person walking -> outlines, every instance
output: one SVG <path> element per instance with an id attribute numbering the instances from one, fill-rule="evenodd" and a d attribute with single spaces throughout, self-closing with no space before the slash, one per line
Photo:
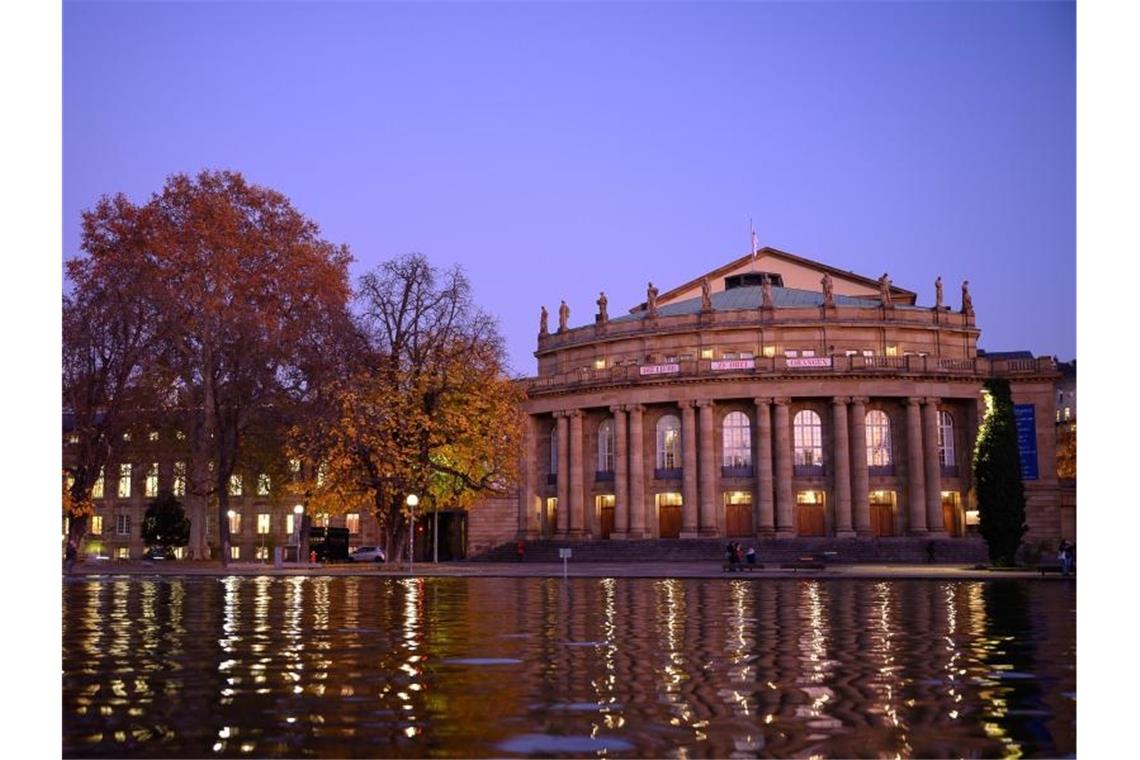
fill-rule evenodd
<path id="1" fill-rule="evenodd" d="M 756 553 L 755 548 L 751 545 L 749 545 L 746 552 L 746 559 L 750 571 L 754 571 L 756 564 Z"/>
<path id="2" fill-rule="evenodd" d="M 1069 575 L 1072 569 L 1072 561 L 1073 553 L 1071 544 L 1067 540 L 1062 539 L 1059 546 L 1058 553 L 1058 558 L 1061 563 L 1061 567 L 1062 575 L 1066 576 Z"/>
<path id="3" fill-rule="evenodd" d="M 71 575 L 77 560 L 77 550 L 74 541 L 69 540 L 65 552 L 65 573 Z"/>

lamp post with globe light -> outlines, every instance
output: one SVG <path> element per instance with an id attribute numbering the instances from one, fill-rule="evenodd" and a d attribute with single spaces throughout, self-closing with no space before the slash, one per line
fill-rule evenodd
<path id="1" fill-rule="evenodd" d="M 294 518 L 293 525 L 293 532 L 292 541 L 295 547 L 296 554 L 295 561 L 301 562 L 301 548 L 302 516 L 304 512 L 304 507 L 300 504 L 296 504 L 293 509 Z"/>
<path id="2" fill-rule="evenodd" d="M 414 572 L 414 512 L 419 500 L 417 495 L 413 493 L 407 496 L 406 503 L 410 507 L 409 530 L 409 562 L 410 574 Z"/>

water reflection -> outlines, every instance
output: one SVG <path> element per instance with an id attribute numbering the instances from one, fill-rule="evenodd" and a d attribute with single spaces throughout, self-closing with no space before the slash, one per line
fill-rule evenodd
<path id="1" fill-rule="evenodd" d="M 698 757 L 813 756 L 850 757 L 1053 756 L 1075 753 L 1075 590 L 1071 584 L 1044 582 L 819 581 L 815 580 L 413 579 L 263 577 L 212 579 L 83 579 L 64 583 L 64 756 L 493 756 L 564 755 Z"/>

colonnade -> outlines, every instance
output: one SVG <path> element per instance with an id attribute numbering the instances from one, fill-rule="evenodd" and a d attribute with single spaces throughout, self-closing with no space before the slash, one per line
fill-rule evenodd
<path id="1" fill-rule="evenodd" d="M 792 429 L 790 419 L 791 398 L 753 398 L 755 413 L 752 417 L 753 493 L 753 529 L 758 536 L 796 536 Z M 831 397 L 831 452 L 827 477 L 832 487 L 833 534 L 839 538 L 872 535 L 865 422 L 868 397 Z M 721 535 L 718 519 L 721 508 L 721 467 L 716 458 L 715 424 L 716 400 L 677 401 L 681 417 L 682 453 L 682 489 L 681 538 Z M 906 397 L 906 453 L 905 506 L 909 535 L 944 535 L 941 499 L 941 469 L 938 444 L 938 397 Z M 644 403 L 609 406 L 614 426 L 614 522 L 611 539 L 652 537 L 649 522 L 652 506 L 647 500 Z M 554 411 L 557 428 L 557 536 L 583 538 L 597 531 L 587 499 L 592 487 L 595 469 L 583 460 L 583 408 Z M 523 498 L 519 529 L 527 536 L 539 536 L 542 524 L 537 467 L 542 438 L 540 416 L 528 415 Z"/>

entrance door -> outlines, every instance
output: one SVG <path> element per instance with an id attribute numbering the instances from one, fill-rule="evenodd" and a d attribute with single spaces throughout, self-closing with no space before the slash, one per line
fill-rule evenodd
<path id="1" fill-rule="evenodd" d="M 739 537 L 749 536 L 753 534 L 752 524 L 752 504 L 726 504 L 726 536 Z"/>
<path id="2" fill-rule="evenodd" d="M 543 534 L 544 538 L 549 539 L 553 537 L 557 526 L 557 505 L 558 499 L 554 497 L 546 498 L 545 513 L 545 519 L 543 527 Z"/>
<path id="3" fill-rule="evenodd" d="M 825 494 L 821 491 L 801 491 L 796 494 L 796 518 L 797 536 L 825 536 Z"/>
<path id="4" fill-rule="evenodd" d="M 682 521 L 682 507 L 679 505 L 663 505 L 659 506 L 659 536 L 662 538 L 679 538 Z"/>
<path id="5" fill-rule="evenodd" d="M 949 536 L 954 537 L 960 536 L 961 532 L 958 519 L 958 512 L 957 508 L 958 494 L 953 492 L 943 492 L 941 506 L 942 504 L 942 512 L 943 526 Z"/>
<path id="6" fill-rule="evenodd" d="M 612 506 L 602 506 L 600 510 L 600 537 L 603 539 L 608 539 L 613 531 L 614 523 L 614 516 L 615 508 Z"/>
<path id="7" fill-rule="evenodd" d="M 890 504 L 870 504 L 870 518 L 872 534 L 877 537 L 885 537 L 894 535 L 893 517 L 893 510 Z"/>

